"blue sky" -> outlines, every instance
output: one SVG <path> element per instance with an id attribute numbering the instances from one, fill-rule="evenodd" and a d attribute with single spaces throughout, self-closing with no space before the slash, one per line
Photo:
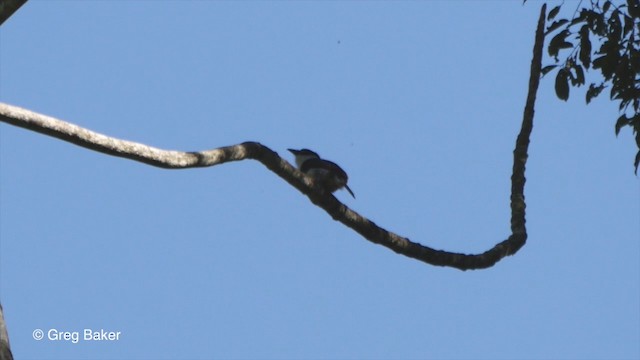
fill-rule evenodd
<path id="1" fill-rule="evenodd" d="M 426 265 L 372 244 L 330 218 L 296 190 L 254 160 L 202 169 L 164 170 L 95 152 L 5 124 L 0 125 L 0 293 L 15 357 L 22 359 L 394 358 L 399 359 L 632 359 L 640 356 L 640 206 L 638 179 L 633 173 L 634 142 L 629 128 L 614 136 L 617 105 L 602 97 L 585 107 L 584 89 L 574 90 L 568 103 L 556 100 L 551 77 L 541 83 L 527 171 L 528 243 L 519 253 L 486 270 L 465 272 Z M 292 160 L 286 149 L 308 147 L 346 168 L 356 200 L 343 191 L 336 194 L 344 203 L 387 229 L 431 247 L 468 253 L 482 252 L 509 236 L 509 192 L 513 150 L 526 94 L 538 2 L 476 1 L 379 2 L 29 1 L 0 30 L 0 100 L 62 119 L 108 135 L 171 150 L 200 150 L 257 140 Z M 86 329 L 122 332 L 119 341 L 53 341 L 46 336 L 51 329 L 81 333 Z M 45 331 L 45 340 L 32 339 L 36 328 Z"/>

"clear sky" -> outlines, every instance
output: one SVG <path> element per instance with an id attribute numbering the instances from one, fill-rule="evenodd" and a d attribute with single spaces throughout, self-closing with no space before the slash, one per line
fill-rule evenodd
<path id="1" fill-rule="evenodd" d="M 617 105 L 604 96 L 585 107 L 584 89 L 574 90 L 568 103 L 556 100 L 551 77 L 541 83 L 527 171 L 528 242 L 521 251 L 486 270 L 468 272 L 425 265 L 368 242 L 310 203 L 307 198 L 254 160 L 201 169 L 163 170 L 120 158 L 111 157 L 6 124 L 0 126 L 0 295 L 16 359 L 207 359 L 214 358 L 321 359 L 636 359 L 640 357 L 640 186 L 632 168 L 636 149 L 629 128 L 614 136 Z M 501 1 L 344 2 L 81 1 L 29 1 L 0 30 L 0 100 L 62 119 L 105 134 L 170 150 L 204 150 L 251 140 L 263 143 L 291 161 L 287 148 L 309 147 L 348 171 L 355 200 L 342 190 L 336 196 L 346 204 L 387 229 L 434 248 L 469 253 L 483 252 L 509 235 L 509 196 L 513 146 L 521 122 L 539 2 Z M 121 332 L 118 340 L 84 341 L 84 330 Z M 80 335 L 78 342 L 48 339 L 64 331 Z M 37 328 L 45 334 L 39 342 L 32 337 Z"/>

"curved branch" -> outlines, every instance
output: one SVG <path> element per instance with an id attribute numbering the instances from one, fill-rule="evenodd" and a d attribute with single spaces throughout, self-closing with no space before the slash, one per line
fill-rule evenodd
<path id="1" fill-rule="evenodd" d="M 163 168 L 178 169 L 219 165 L 226 162 L 253 159 L 258 161 L 309 197 L 313 203 L 323 209 L 334 219 L 349 227 L 370 241 L 384 246 L 398 253 L 433 265 L 454 267 L 463 270 L 487 268 L 493 265 L 501 259 L 518 251 L 526 242 L 524 185 L 525 181 L 525 168 L 530 134 L 532 129 L 535 99 L 540 76 L 546 6 L 543 4 L 536 34 L 529 87 L 521 131 L 516 142 L 512 180 L 511 206 L 512 214 L 511 223 L 512 235 L 484 253 L 478 254 L 453 253 L 434 249 L 409 240 L 378 226 L 373 222 L 339 202 L 333 195 L 316 192 L 305 180 L 305 176 L 271 149 L 256 142 L 246 142 L 241 144 L 197 152 L 168 151 L 129 141 L 112 138 L 57 119 L 12 106 L 0 103 L 0 121 L 55 137 L 102 153 L 126 158 Z"/>

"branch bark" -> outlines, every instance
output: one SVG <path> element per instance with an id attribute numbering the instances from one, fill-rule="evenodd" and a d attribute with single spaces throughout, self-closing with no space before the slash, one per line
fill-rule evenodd
<path id="1" fill-rule="evenodd" d="M 0 305 L 0 360 L 13 360 L 12 351 L 11 353 L 7 330 L 4 318 L 2 305 Z"/>
<path id="2" fill-rule="evenodd" d="M 7 20 L 23 5 L 28 1 L 26 0 L 5 0 L 0 3 L 0 26 Z"/>
<path id="3" fill-rule="evenodd" d="M 112 138 L 61 120 L 9 105 L 0 103 L 0 121 L 51 136 L 93 150 L 115 156 L 127 158 L 154 166 L 169 169 L 181 169 L 219 165 L 227 162 L 249 159 L 257 160 L 269 169 L 309 197 L 314 204 L 323 209 L 334 219 L 344 224 L 373 243 L 382 245 L 398 253 L 432 265 L 453 267 L 461 270 L 480 269 L 492 266 L 504 257 L 514 254 L 525 244 L 527 237 L 525 215 L 526 204 L 524 195 L 525 175 L 525 167 L 527 159 L 529 140 L 533 125 L 534 107 L 540 75 L 542 53 L 544 38 L 544 24 L 546 5 L 543 5 L 538 23 L 535 40 L 528 93 L 521 130 L 516 142 L 513 168 L 511 194 L 511 226 L 512 234 L 507 238 L 482 254 L 463 254 L 434 249 L 415 242 L 380 227 L 372 221 L 345 206 L 332 195 L 319 193 L 305 180 L 305 176 L 271 149 L 257 142 L 250 142 L 208 150 L 192 152 L 168 151 L 129 141 Z"/>

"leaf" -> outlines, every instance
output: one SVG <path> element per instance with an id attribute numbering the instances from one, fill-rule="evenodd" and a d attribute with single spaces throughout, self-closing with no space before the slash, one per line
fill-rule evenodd
<path id="1" fill-rule="evenodd" d="M 552 23 L 547 29 L 546 32 L 548 34 L 554 31 L 560 27 L 568 22 L 568 20 L 566 19 L 562 19 Z"/>
<path id="2" fill-rule="evenodd" d="M 608 21 L 609 31 L 608 35 L 609 39 L 610 39 L 618 43 L 621 37 L 622 33 L 622 25 L 620 19 L 620 11 L 617 9 L 612 12 L 612 13 Z"/>
<path id="3" fill-rule="evenodd" d="M 605 36 L 606 31 L 607 29 L 604 18 L 604 14 L 597 12 L 593 10 L 583 9 L 581 12 L 580 17 L 584 16 L 586 22 L 589 26 L 590 30 L 595 34 L 599 36 Z"/>
<path id="4" fill-rule="evenodd" d="M 559 65 L 548 65 L 541 69 L 541 73 L 543 77 L 545 75 L 558 66 Z"/>
<path id="5" fill-rule="evenodd" d="M 611 55 L 604 55 L 592 61 L 593 69 L 601 69 L 602 74 L 605 80 L 610 80 L 615 70 L 617 63 L 618 59 L 613 52 Z"/>
<path id="6" fill-rule="evenodd" d="M 559 5 L 555 7 L 549 12 L 547 19 L 547 21 L 549 21 L 553 20 L 558 13 L 559 13 L 561 6 L 562 5 Z"/>
<path id="7" fill-rule="evenodd" d="M 618 136 L 621 128 L 625 126 L 630 125 L 630 119 L 627 118 L 626 115 L 622 114 L 618 119 L 615 125 L 615 132 L 616 136 Z"/>
<path id="8" fill-rule="evenodd" d="M 594 83 L 590 84 L 589 88 L 586 93 L 586 103 L 589 104 L 591 100 L 599 95 L 605 87 L 605 86 L 602 82 L 601 84 L 596 86 Z"/>
<path id="9" fill-rule="evenodd" d="M 591 60 L 591 43 L 589 37 L 589 29 L 588 25 L 583 25 L 579 32 L 580 42 L 580 47 L 579 58 L 583 66 L 587 69 L 589 69 Z"/>
<path id="10" fill-rule="evenodd" d="M 606 1 L 603 5 L 602 10 L 603 13 L 606 13 L 609 9 L 611 5 L 612 5 L 610 1 Z"/>
<path id="11" fill-rule="evenodd" d="M 572 73 L 570 73 L 573 87 L 574 86 L 579 86 L 584 84 L 585 83 L 585 79 L 584 72 L 581 66 L 573 61 L 571 63 L 571 69 L 575 70 L 576 76 L 574 77 Z"/>
<path id="12" fill-rule="evenodd" d="M 627 0 L 628 11 L 630 16 L 634 18 L 640 18 L 640 2 L 639 4 L 637 0 Z"/>
<path id="13" fill-rule="evenodd" d="M 571 20 L 571 22 L 569 26 L 572 26 L 577 24 L 581 22 L 584 22 L 588 20 L 588 16 L 589 14 L 587 9 L 582 9 L 579 15 Z"/>
<path id="14" fill-rule="evenodd" d="M 635 138 L 638 148 L 640 148 L 640 117 L 637 113 L 634 117 L 634 121 L 632 125 L 635 133 Z"/>
<path id="15" fill-rule="evenodd" d="M 634 22 L 633 18 L 629 18 L 628 16 L 624 16 L 623 19 L 624 24 L 623 29 L 623 31 L 624 37 L 628 37 L 630 32 L 633 30 Z"/>
<path id="16" fill-rule="evenodd" d="M 639 43 L 636 49 L 632 46 L 629 50 L 630 66 L 634 69 L 640 69 L 640 45 Z M 640 24 L 637 25 L 639 25 L 638 29 L 640 30 Z M 637 70 L 637 72 L 640 72 L 640 70 Z"/>
<path id="17" fill-rule="evenodd" d="M 555 89 L 557 97 L 562 100 L 567 101 L 569 96 L 569 86 L 568 82 L 569 72 L 563 68 L 558 71 L 555 82 Z"/>
<path id="18" fill-rule="evenodd" d="M 626 100 L 621 100 L 619 107 L 619 110 L 622 111 L 624 109 L 626 112 L 626 109 L 630 103 L 632 101 L 629 99 L 624 99 Z M 617 98 L 619 98 L 618 96 Z"/>
<path id="19" fill-rule="evenodd" d="M 563 30 L 555 36 L 552 39 L 549 44 L 548 49 L 549 55 L 557 58 L 558 53 L 560 49 L 573 47 L 573 44 L 566 42 L 566 38 L 569 34 L 569 30 Z"/>

